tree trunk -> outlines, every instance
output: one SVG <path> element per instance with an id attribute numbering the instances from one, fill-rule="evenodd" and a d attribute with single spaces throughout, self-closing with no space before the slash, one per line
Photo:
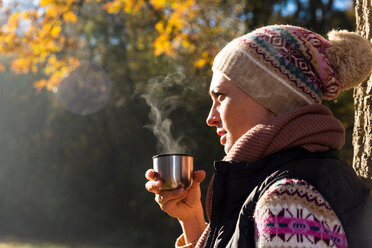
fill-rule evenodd
<path id="1" fill-rule="evenodd" d="M 372 180 L 372 75 L 368 81 L 357 87 L 354 91 L 355 115 L 353 137 L 354 154 L 353 163 L 353 167 L 356 171 L 358 175 Z M 357 32 L 370 41 L 372 36 L 372 0 L 356 0 L 355 10 L 356 14 Z"/>

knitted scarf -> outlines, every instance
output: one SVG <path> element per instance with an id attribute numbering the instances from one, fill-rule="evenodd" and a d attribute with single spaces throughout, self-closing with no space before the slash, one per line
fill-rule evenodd
<path id="1" fill-rule="evenodd" d="M 334 118 L 329 109 L 322 105 L 315 104 L 308 105 L 269 119 L 262 123 L 255 126 L 237 140 L 223 160 L 226 161 L 252 162 L 256 161 L 274 153 L 296 147 L 301 147 L 311 152 L 321 152 L 333 149 L 340 149 L 344 143 L 344 128 L 340 121 Z M 208 188 L 206 200 L 206 211 L 209 221 L 212 207 L 212 202 L 213 176 L 211 182 Z M 198 242 L 196 247 L 203 247 L 208 232 L 209 224 Z"/>

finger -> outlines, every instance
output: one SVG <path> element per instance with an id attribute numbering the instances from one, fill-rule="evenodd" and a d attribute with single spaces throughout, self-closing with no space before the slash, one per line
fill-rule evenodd
<path id="1" fill-rule="evenodd" d="M 184 189 L 179 189 L 181 190 L 174 190 L 173 192 L 167 191 L 160 191 L 158 195 L 157 193 L 155 196 L 155 201 L 161 206 L 162 206 L 169 203 L 170 202 L 178 202 L 182 200 L 186 197 L 187 193 Z"/>
<path id="2" fill-rule="evenodd" d="M 163 199 L 159 201 L 161 201 L 161 205 L 159 202 L 159 204 L 161 208 L 164 212 L 167 212 L 172 209 L 177 208 L 177 206 L 178 202 L 182 201 L 186 196 L 188 194 L 184 194 L 182 197 L 166 201 Z"/>
<path id="3" fill-rule="evenodd" d="M 193 175 L 194 177 L 194 179 L 193 179 L 195 183 L 200 183 L 204 180 L 206 175 L 205 171 L 201 170 L 197 170 L 199 171 L 195 171 Z"/>
<path id="4" fill-rule="evenodd" d="M 155 197 L 155 201 L 160 205 L 162 205 L 164 202 L 163 198 L 158 194 L 156 194 Z"/>
<path id="5" fill-rule="evenodd" d="M 145 185 L 145 187 L 149 192 L 157 194 L 160 192 L 160 189 L 162 185 L 162 182 L 159 180 L 155 180 L 157 181 L 148 181 Z"/>
<path id="6" fill-rule="evenodd" d="M 190 187 L 190 189 L 194 189 L 200 186 L 200 183 L 204 180 L 206 175 L 205 171 L 201 170 L 197 170 L 199 171 L 194 171 L 193 174 L 193 181 Z"/>
<path id="7" fill-rule="evenodd" d="M 160 178 L 160 174 L 159 173 L 154 171 L 153 169 L 150 169 L 146 171 L 145 175 L 146 179 L 151 180 L 155 180 Z"/>
<path id="8" fill-rule="evenodd" d="M 186 191 L 184 188 L 180 188 L 180 189 L 169 191 L 161 191 L 158 193 L 162 198 L 165 203 L 171 200 L 178 199 L 183 199 L 187 192 Z"/>

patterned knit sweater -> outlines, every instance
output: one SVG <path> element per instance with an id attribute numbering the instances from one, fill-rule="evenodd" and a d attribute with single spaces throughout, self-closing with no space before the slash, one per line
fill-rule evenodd
<path id="1" fill-rule="evenodd" d="M 256 225 L 256 241 L 257 247 L 333 247 L 342 248 L 347 247 L 346 235 L 338 218 L 330 206 L 316 190 L 313 186 L 302 180 L 294 179 L 282 179 L 271 186 L 263 195 L 258 202 L 256 206 L 254 217 Z"/>
<path id="2" fill-rule="evenodd" d="M 270 187 L 261 197 L 256 206 L 254 217 L 256 228 L 256 247 L 262 248 L 269 247 L 303 248 L 314 247 L 326 247 L 343 248 L 347 247 L 346 235 L 338 218 L 329 205 L 315 188 L 304 180 L 292 179 L 281 179 Z M 193 248 L 196 244 L 186 244 L 182 234 L 176 241 L 176 248 Z"/>

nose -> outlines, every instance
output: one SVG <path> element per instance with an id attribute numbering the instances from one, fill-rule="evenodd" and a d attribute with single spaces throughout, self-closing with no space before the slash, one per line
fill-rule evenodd
<path id="1" fill-rule="evenodd" d="M 220 116 L 218 111 L 214 105 L 214 103 L 211 108 L 207 118 L 206 121 L 207 125 L 212 126 L 217 126 L 217 125 L 220 120 Z"/>

